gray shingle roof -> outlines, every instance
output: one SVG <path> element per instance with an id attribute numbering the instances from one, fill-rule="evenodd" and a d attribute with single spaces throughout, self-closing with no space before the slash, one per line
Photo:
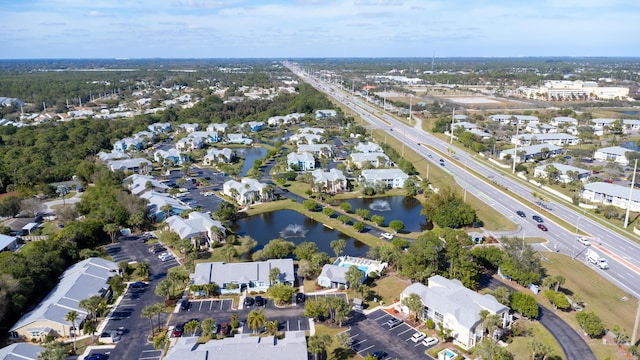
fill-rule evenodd
<path id="1" fill-rule="evenodd" d="M 419 295 L 424 305 L 441 314 L 451 314 L 457 319 L 458 323 L 468 328 L 472 328 L 480 319 L 479 314 L 481 310 L 487 310 L 493 313 L 498 313 L 508 309 L 507 307 L 501 304 L 491 295 L 482 295 L 464 287 L 459 280 L 451 280 L 438 275 L 428 278 L 428 287 L 420 283 L 415 283 L 408 286 L 403 292 L 403 296 L 415 293 Z"/>
<path id="2" fill-rule="evenodd" d="M 0 349 L 0 360 L 36 360 L 38 356 L 44 349 L 43 347 L 32 344 L 26 343 L 15 343 Z"/>
<path id="3" fill-rule="evenodd" d="M 178 339 L 176 343 L 169 351 L 165 359 L 168 360 L 181 360 L 185 359 L 194 360 L 229 359 L 234 359 L 240 357 L 249 359 L 272 360 L 307 360 L 308 358 L 306 339 L 304 331 L 286 331 L 283 339 L 276 339 L 272 336 L 264 337 L 257 337 L 247 333 L 243 334 L 238 334 L 231 338 L 225 338 L 221 340 L 211 340 L 204 344 L 197 344 L 198 337 L 182 337 Z"/>
<path id="4" fill-rule="evenodd" d="M 192 276 L 194 284 L 198 285 L 210 283 L 214 283 L 221 285 L 229 283 L 248 282 L 248 281 L 269 283 L 269 273 L 272 268 L 278 268 L 281 273 L 281 282 L 294 282 L 293 259 L 269 259 L 271 260 L 256 262 L 232 263 L 214 262 L 196 264 L 195 270 Z"/>
<path id="5" fill-rule="evenodd" d="M 18 321 L 11 329 L 11 331 L 21 328 L 37 321 L 49 321 L 66 325 L 70 324 L 65 319 L 67 313 L 72 310 L 76 310 L 80 314 L 87 314 L 87 312 L 79 307 L 78 303 L 83 300 L 95 295 L 101 295 L 109 287 L 108 281 L 116 272 L 118 268 L 115 262 L 110 261 L 99 258 L 89 258 L 70 267 L 61 275 L 59 283 L 35 309 L 21 317 Z"/>

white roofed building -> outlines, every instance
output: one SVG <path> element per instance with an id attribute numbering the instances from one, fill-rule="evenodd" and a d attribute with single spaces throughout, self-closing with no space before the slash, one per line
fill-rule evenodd
<path id="1" fill-rule="evenodd" d="M 367 152 L 372 152 L 374 153 L 383 152 L 383 150 L 381 146 L 375 143 L 369 142 L 362 142 L 355 145 L 354 150 L 356 152 L 366 153 Z"/>
<path id="2" fill-rule="evenodd" d="M 558 146 L 569 145 L 576 145 L 580 143 L 580 139 L 576 136 L 564 133 L 538 133 L 536 134 L 523 134 L 513 135 L 511 138 L 511 143 L 518 145 L 522 145 L 527 146 L 541 143 L 550 144 Z"/>
<path id="3" fill-rule="evenodd" d="M 89 258 L 71 266 L 60 276 L 60 280 L 54 289 L 31 311 L 22 316 L 10 329 L 10 337 L 14 339 L 40 339 L 49 334 L 62 337 L 70 336 L 71 323 L 65 320 L 67 313 L 74 309 L 80 316 L 78 323 L 89 313 L 79 306 L 80 302 L 93 296 L 110 297 L 112 293 L 108 282 L 111 277 L 117 274 L 118 268 L 117 263 L 100 258 Z"/>
<path id="4" fill-rule="evenodd" d="M 295 153 L 292 152 L 287 155 L 287 159 L 288 169 L 302 171 L 306 171 L 315 169 L 315 162 L 316 162 L 314 157 L 311 153 L 307 152 Z"/>
<path id="5" fill-rule="evenodd" d="M 331 193 L 335 193 L 344 191 L 348 189 L 348 184 L 347 180 L 341 170 L 335 169 L 330 169 L 329 171 L 325 171 L 321 169 L 317 169 L 311 173 L 314 178 L 314 184 L 322 184 L 325 192 Z"/>
<path id="6" fill-rule="evenodd" d="M 224 163 L 230 163 L 233 159 L 235 155 L 234 151 L 229 148 L 225 148 L 221 149 L 211 148 L 213 149 L 209 149 L 204 157 L 203 162 L 206 165 L 210 165 L 213 163 L 223 162 Z"/>
<path id="7" fill-rule="evenodd" d="M 370 169 L 362 170 L 359 181 L 374 185 L 377 184 L 382 184 L 388 188 L 403 188 L 405 181 L 410 177 L 401 170 L 396 168 L 391 169 Z"/>
<path id="8" fill-rule="evenodd" d="M 246 205 L 258 202 L 264 202 L 269 200 L 271 196 L 267 191 L 267 184 L 260 183 L 258 180 L 251 178 L 245 177 L 240 180 L 242 181 L 230 180 L 226 181 L 223 185 L 223 194 L 232 198 L 240 205 Z"/>
<path id="9" fill-rule="evenodd" d="M 293 260 L 289 258 L 283 259 L 270 259 L 265 261 L 232 263 L 216 262 L 200 263 L 196 264 L 194 273 L 190 275 L 193 284 L 198 285 L 209 284 L 214 283 L 218 285 L 222 294 L 237 293 L 241 293 L 245 291 L 266 291 L 276 283 L 284 283 L 294 285 L 295 279 Z M 269 278 L 270 270 L 277 267 L 280 271 L 280 276 L 273 284 Z M 227 286 L 233 284 L 238 286 Z"/>
<path id="10" fill-rule="evenodd" d="M 552 163 L 539 166 L 534 169 L 534 177 L 538 177 L 549 178 L 549 167 L 551 166 L 558 171 L 556 175 L 556 181 L 559 181 L 563 183 L 569 183 L 575 180 L 579 180 L 586 183 L 591 171 L 584 169 L 559 163 Z"/>
<path id="11" fill-rule="evenodd" d="M 640 190 L 635 189 L 631 190 L 631 202 L 629 202 L 629 197 L 630 191 L 629 187 L 603 182 L 586 183 L 580 195 L 582 199 L 598 204 L 608 205 L 612 205 L 625 210 L 629 205 L 630 211 L 636 212 L 640 212 Z"/>
<path id="12" fill-rule="evenodd" d="M 430 319 L 437 324 L 442 323 L 445 328 L 451 329 L 454 340 L 454 344 L 466 349 L 472 348 L 484 337 L 485 333 L 480 316 L 480 311 L 485 310 L 492 314 L 496 314 L 500 316 L 502 328 L 507 327 L 510 323 L 509 308 L 498 302 L 494 296 L 488 294 L 482 295 L 463 286 L 459 280 L 451 280 L 438 275 L 429 278 L 427 284 L 414 283 L 406 287 L 400 295 L 401 300 L 414 293 L 419 296 L 424 306 L 423 312 L 418 315 L 425 320 Z M 405 306 L 401 306 L 402 312 L 410 312 Z"/>
<path id="13" fill-rule="evenodd" d="M 253 336 L 249 333 L 237 334 L 233 337 L 210 340 L 204 344 L 200 344 L 197 337 L 183 337 L 177 338 L 175 345 L 168 350 L 165 360 L 201 360 L 224 359 L 233 359 L 239 356 L 259 360 L 308 360 L 306 336 L 304 331 L 285 331 L 283 338 L 271 336 Z"/>
<path id="14" fill-rule="evenodd" d="M 189 212 L 187 220 L 177 215 L 171 216 L 165 221 L 171 231 L 175 232 L 181 239 L 189 239 L 196 247 L 204 244 L 211 246 L 216 242 L 224 242 L 226 237 L 226 230 L 220 221 L 214 220 L 208 214 L 199 212 Z M 216 227 L 219 231 L 212 230 Z"/>
<path id="15" fill-rule="evenodd" d="M 608 147 L 599 149 L 595 151 L 594 156 L 594 160 L 605 161 L 611 161 L 625 166 L 629 165 L 629 161 L 626 156 L 626 152 L 636 152 L 630 149 L 618 146 L 613 147 Z"/>
<path id="16" fill-rule="evenodd" d="M 377 168 L 382 167 L 387 167 L 391 165 L 391 162 L 387 155 L 382 152 L 369 152 L 365 153 L 350 153 L 350 159 L 351 163 L 355 165 L 361 169 L 366 162 L 370 163 L 372 166 Z"/>

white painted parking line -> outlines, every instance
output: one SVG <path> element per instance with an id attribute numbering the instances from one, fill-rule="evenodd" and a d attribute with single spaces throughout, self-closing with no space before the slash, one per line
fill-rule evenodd
<path id="1" fill-rule="evenodd" d="M 359 354 L 362 352 L 367 351 L 375 346 L 373 345 L 370 346 L 364 349 L 357 352 Z"/>
<path id="2" fill-rule="evenodd" d="M 352 348 L 363 343 L 367 341 L 367 339 L 363 339 L 363 340 L 352 343 Z"/>
<path id="3" fill-rule="evenodd" d="M 160 359 L 160 355 L 152 357 L 141 357 L 137 358 L 140 360 L 153 359 Z"/>
<path id="4" fill-rule="evenodd" d="M 223 305 L 224 301 L 220 301 L 220 310 L 223 310 Z"/>
<path id="5" fill-rule="evenodd" d="M 410 326 L 409 329 L 406 330 L 398 334 L 398 336 L 399 336 L 405 333 L 413 330 Z"/>
<path id="6" fill-rule="evenodd" d="M 211 303 L 210 304 L 209 311 L 212 311 L 213 306 L 214 302 L 213 300 L 209 302 Z"/>
<path id="7" fill-rule="evenodd" d="M 356 338 L 359 334 L 360 333 L 353 335 L 349 337 L 351 339 Z"/>
<path id="8" fill-rule="evenodd" d="M 378 320 L 387 316 L 390 316 L 387 314 L 385 314 L 379 317 L 374 319 L 375 320 L 377 321 Z"/>
<path id="9" fill-rule="evenodd" d="M 200 311 L 202 307 L 202 304 L 205 302 L 199 302 L 199 306 L 198 311 Z"/>

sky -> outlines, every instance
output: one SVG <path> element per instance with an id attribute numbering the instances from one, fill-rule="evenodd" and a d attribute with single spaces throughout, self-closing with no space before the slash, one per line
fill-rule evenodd
<path id="1" fill-rule="evenodd" d="M 321 57 L 430 57 L 492 57 L 549 56 L 640 56 L 640 1 L 635 0 L 194 0 L 0 0 L 0 59 L 58 58 L 298 58 Z"/>

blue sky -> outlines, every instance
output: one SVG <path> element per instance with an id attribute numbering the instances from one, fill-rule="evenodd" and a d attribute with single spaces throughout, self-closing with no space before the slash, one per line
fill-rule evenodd
<path id="1" fill-rule="evenodd" d="M 0 58 L 153 58 L 302 57 L 431 57 L 434 50 L 437 57 L 579 56 L 640 56 L 640 1 L 636 0 L 299 0 L 0 0 Z"/>

